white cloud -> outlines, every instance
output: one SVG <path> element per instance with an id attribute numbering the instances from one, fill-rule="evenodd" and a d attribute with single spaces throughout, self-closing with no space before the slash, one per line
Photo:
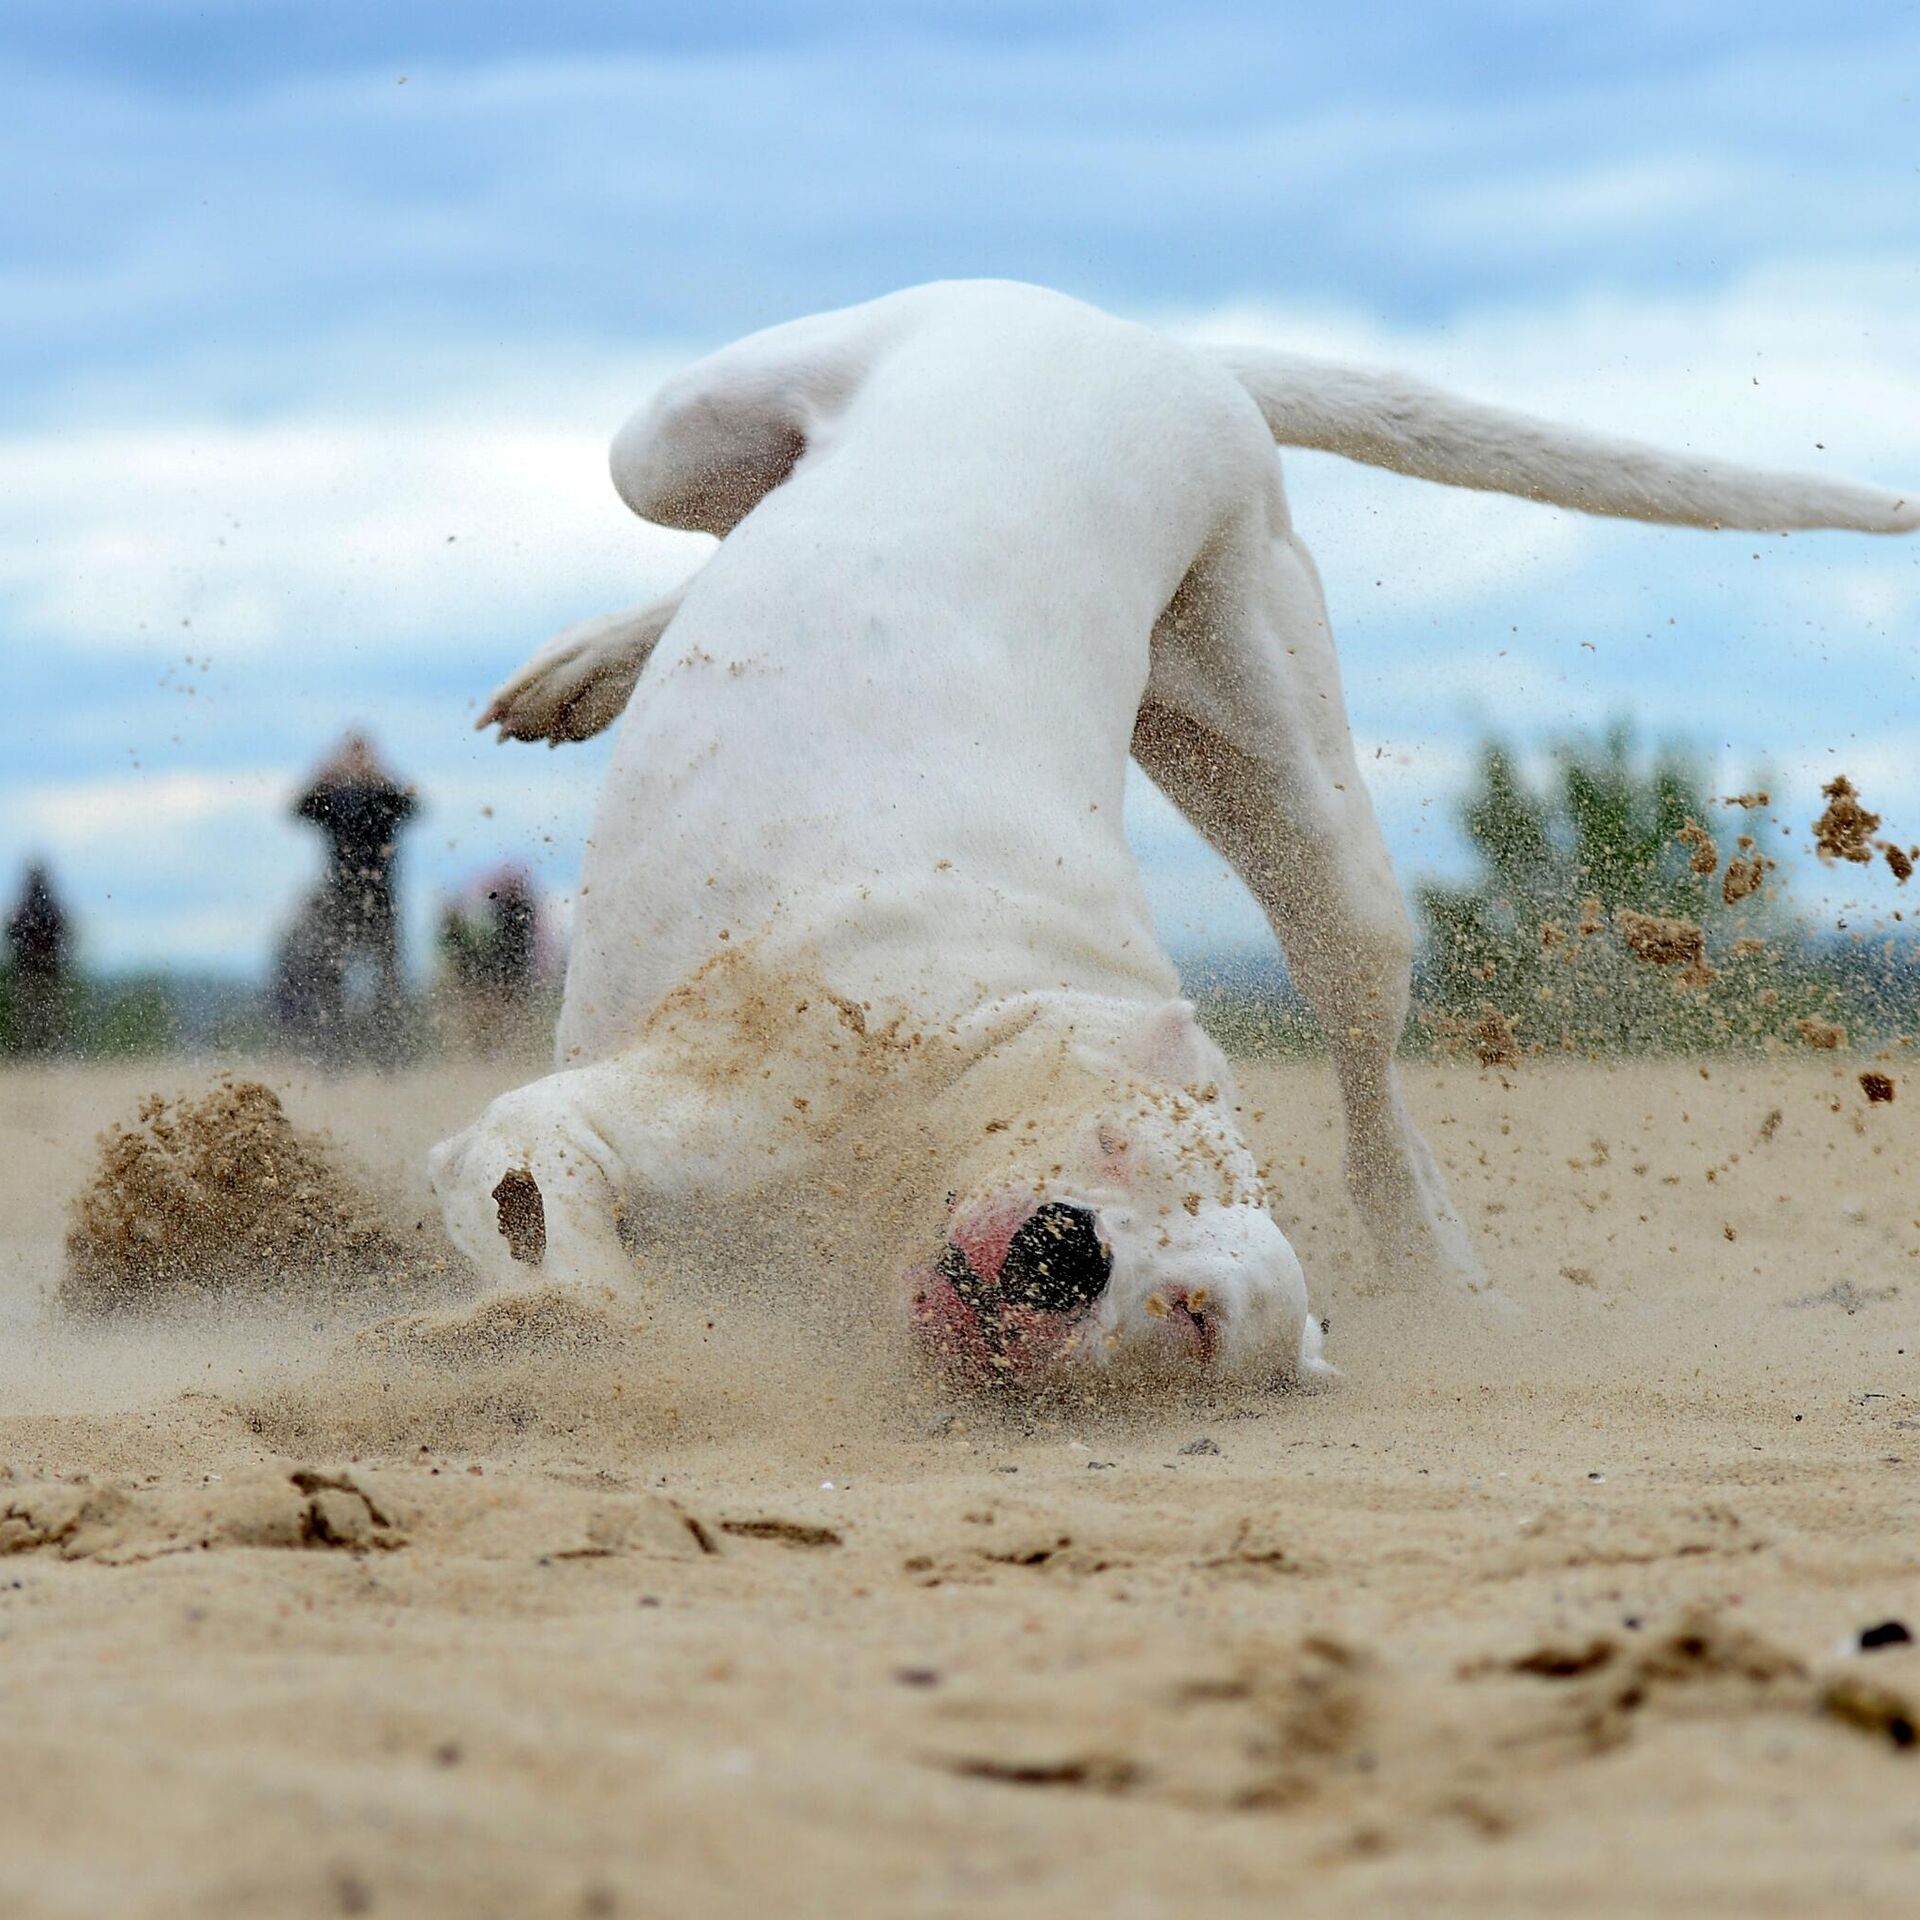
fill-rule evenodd
<path id="1" fill-rule="evenodd" d="M 1416 189 L 1408 215 L 1431 245 L 1487 250 L 1520 247 L 1559 252 L 1574 244 L 1601 244 L 1624 230 L 1705 218 L 1716 205 L 1753 185 L 1729 162 L 1704 155 L 1683 153 L 1666 157 L 1640 157 L 1579 168 L 1451 181 L 1435 189 Z"/>
<path id="2" fill-rule="evenodd" d="M 218 774 L 191 770 L 150 774 L 136 773 L 40 785 L 6 795 L 9 809 L 30 834 L 72 852 L 101 844 L 128 849 L 157 837 L 204 833 L 228 819 L 286 805 L 293 787 L 285 771 L 245 770 Z"/>
<path id="3" fill-rule="evenodd" d="M 0 593 L 16 631 L 82 653 L 173 655 L 186 646 L 290 655 L 356 638 L 414 656 L 473 644 L 474 633 L 522 630 L 528 647 L 542 637 L 555 606 L 595 612 L 642 599 L 692 566 L 707 543 L 636 522 L 619 504 L 606 477 L 605 445 L 620 417 L 582 418 L 582 405 L 529 419 L 528 397 L 510 387 L 478 395 L 460 390 L 392 414 L 50 430 L 0 439 L 0 487 L 9 505 L 0 529 Z"/>

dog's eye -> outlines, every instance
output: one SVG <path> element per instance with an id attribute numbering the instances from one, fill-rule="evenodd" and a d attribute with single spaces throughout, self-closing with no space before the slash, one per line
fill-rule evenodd
<path id="1" fill-rule="evenodd" d="M 1069 1202 L 1052 1202 L 1040 1208 L 1013 1236 L 1002 1268 L 999 1291 L 1008 1302 L 1051 1312 L 1070 1312 L 1089 1306 L 1106 1288 L 1112 1272 L 1112 1253 L 1100 1238 L 1092 1211 Z"/>

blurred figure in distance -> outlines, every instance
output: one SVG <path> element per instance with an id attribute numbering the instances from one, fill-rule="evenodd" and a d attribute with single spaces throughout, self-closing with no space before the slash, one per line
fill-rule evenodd
<path id="1" fill-rule="evenodd" d="M 390 1065 L 405 1049 L 409 1012 L 401 967 L 395 873 L 400 830 L 420 811 L 417 794 L 386 771 L 367 735 L 354 731 L 320 764 L 292 811 L 320 828 L 327 841 L 327 870 L 283 943 L 276 968 L 275 1000 L 295 1038 L 336 1059 L 365 1054 Z"/>
<path id="2" fill-rule="evenodd" d="M 25 869 L 20 897 L 6 923 L 6 934 L 11 957 L 12 1047 L 23 1054 L 46 1054 L 60 1050 L 67 1042 L 70 992 L 71 936 L 69 916 L 54 892 L 50 870 L 44 862 L 33 861 Z"/>

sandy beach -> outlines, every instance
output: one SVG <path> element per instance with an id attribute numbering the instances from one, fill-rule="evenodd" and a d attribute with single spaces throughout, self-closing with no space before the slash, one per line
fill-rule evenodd
<path id="1" fill-rule="evenodd" d="M 368 1332 L 321 1308 L 97 1329 L 51 1311 L 69 1200 L 91 1172 L 94 1133 L 149 1091 L 205 1084 L 184 1066 L 9 1071 L 0 1092 L 0 1911 L 8 1915 L 1363 1914 L 1911 1914 L 1920 1880 L 1920 1646 L 1856 1650 L 1862 1628 L 1920 1618 L 1920 1087 L 1870 1106 L 1849 1059 L 1417 1069 L 1411 1093 L 1508 1304 L 1377 1294 L 1341 1186 L 1331 1080 L 1313 1066 L 1248 1066 L 1243 1078 L 1342 1378 L 1318 1394 L 1026 1407 L 953 1399 L 897 1361 L 886 1303 L 848 1337 L 752 1285 L 590 1313 L 456 1311 Z M 288 1107 L 424 1213 L 421 1152 L 507 1078 L 483 1067 L 325 1080 L 261 1067 Z"/>

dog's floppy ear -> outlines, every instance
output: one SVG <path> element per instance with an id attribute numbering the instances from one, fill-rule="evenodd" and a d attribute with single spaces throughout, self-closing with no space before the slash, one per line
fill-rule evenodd
<path id="1" fill-rule="evenodd" d="M 610 464 L 616 490 L 636 515 L 659 524 L 723 536 L 786 478 L 857 392 L 879 354 L 898 336 L 907 320 L 901 295 L 776 327 L 729 346 L 671 379 L 651 404 L 630 419 L 614 439 Z"/>

